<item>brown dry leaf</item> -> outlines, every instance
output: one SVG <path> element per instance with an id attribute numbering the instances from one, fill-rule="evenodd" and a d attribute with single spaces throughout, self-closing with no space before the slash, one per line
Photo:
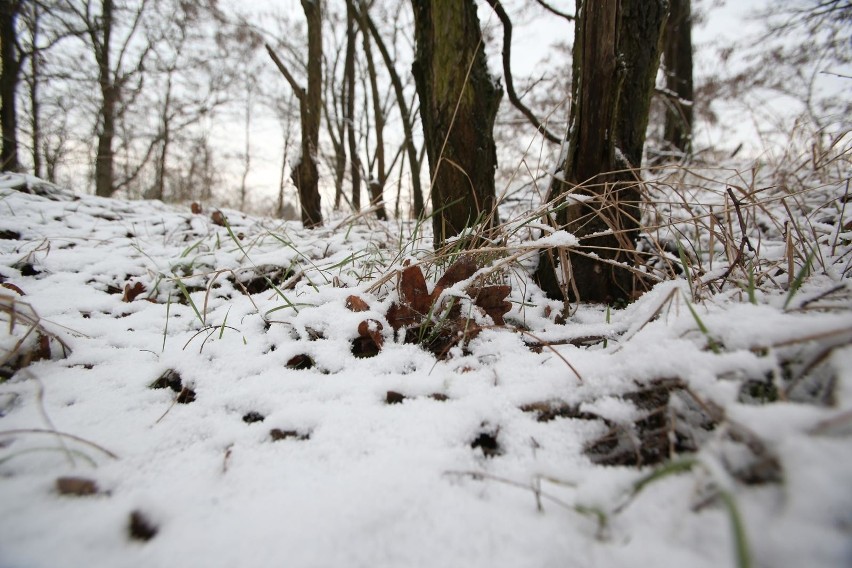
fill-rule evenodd
<path id="1" fill-rule="evenodd" d="M 50 336 L 37 332 L 39 348 L 35 351 L 32 361 L 47 360 L 51 359 Z"/>
<path id="2" fill-rule="evenodd" d="M 203 211 L 201 204 L 197 202 L 193 202 L 191 205 L 191 212 L 194 214 L 201 214 Z"/>
<path id="3" fill-rule="evenodd" d="M 386 317 L 388 322 L 394 330 L 398 330 L 401 328 L 416 324 L 422 318 L 416 312 L 407 305 L 401 305 L 394 302 L 388 310 Z"/>
<path id="4" fill-rule="evenodd" d="M 138 296 L 146 291 L 146 287 L 140 282 L 136 282 L 132 287 L 129 283 L 125 285 L 124 290 L 124 294 L 122 300 L 124 302 L 131 302 L 137 298 Z"/>
<path id="5" fill-rule="evenodd" d="M 58 493 L 62 495 L 81 496 L 93 495 L 99 492 L 96 482 L 90 479 L 81 477 L 59 477 L 56 481 L 56 488 Z"/>
<path id="6" fill-rule="evenodd" d="M 227 222 L 225 215 L 221 211 L 217 210 L 211 214 L 211 221 L 216 225 L 225 227 Z"/>
<path id="7" fill-rule="evenodd" d="M 354 312 L 360 312 L 369 311 L 370 307 L 364 300 L 359 297 L 355 295 L 349 295 L 346 300 L 346 308 Z"/>
<path id="8" fill-rule="evenodd" d="M 472 257 L 466 256 L 459 259 L 449 266 L 442 277 L 438 281 L 436 286 L 442 290 L 469 278 L 479 269 Z"/>
<path id="9" fill-rule="evenodd" d="M 469 289 L 468 293 L 474 298 L 474 303 L 481 308 L 489 315 L 496 325 L 505 325 L 503 317 L 511 308 L 511 303 L 505 300 L 512 288 L 507 285 L 493 285 L 480 288 Z"/>
<path id="10" fill-rule="evenodd" d="M 369 319 L 361 322 L 358 327 L 359 336 L 366 338 L 370 338 L 379 350 L 383 345 L 383 337 L 381 332 L 383 328 L 383 326 L 380 321 Z"/>
<path id="11" fill-rule="evenodd" d="M 402 272 L 399 290 L 401 300 L 407 304 L 416 312 L 422 314 L 428 313 L 431 307 L 433 298 L 429 293 L 423 273 L 419 266 L 409 266 Z"/>
<path id="12" fill-rule="evenodd" d="M 300 354 L 293 357 L 286 363 L 286 367 L 292 369 L 296 370 L 309 369 L 314 367 L 314 360 L 308 355 L 304 354 Z"/>

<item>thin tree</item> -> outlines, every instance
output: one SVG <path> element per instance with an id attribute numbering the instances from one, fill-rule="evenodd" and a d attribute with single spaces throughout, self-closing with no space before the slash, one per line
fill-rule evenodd
<path id="1" fill-rule="evenodd" d="M 308 228 L 322 226 L 321 200 L 318 187 L 319 177 L 316 158 L 318 146 L 322 107 L 322 2 L 318 0 L 301 0 L 307 23 L 308 38 L 307 71 L 307 87 L 302 87 L 289 71 L 268 43 L 266 48 L 271 58 L 290 85 L 300 105 L 301 145 L 301 153 L 298 160 L 292 167 L 291 178 L 296 186 L 300 197 L 302 224 Z"/>
<path id="2" fill-rule="evenodd" d="M 355 8 L 352 2 L 346 2 L 346 47 L 344 65 L 344 118 L 346 126 L 350 164 L 350 174 L 352 186 L 351 204 L 354 212 L 359 212 L 361 205 L 361 167 L 358 144 L 355 127 L 356 77 L 355 66 L 356 44 L 358 31 Z"/>
<path id="3" fill-rule="evenodd" d="M 557 211 L 549 220 L 555 228 L 565 229 L 580 239 L 581 248 L 544 250 L 536 276 L 540 285 L 551 297 L 611 303 L 632 298 L 641 285 L 630 266 L 636 262 L 635 243 L 640 223 L 638 169 L 641 165 L 651 97 L 660 57 L 661 36 L 667 13 L 667 0 L 577 0 L 572 89 L 573 95 L 567 153 L 551 184 L 550 194 Z M 557 278 L 555 253 L 559 258 L 561 278 Z"/>
<path id="4" fill-rule="evenodd" d="M 496 220 L 495 173 L 497 164 L 493 128 L 502 93 L 488 71 L 476 5 L 473 0 L 413 0 L 415 27 L 416 55 L 412 69 L 420 102 L 420 112 L 430 169 L 434 240 L 436 247 L 450 237 L 457 235 L 466 228 L 481 222 L 488 224 Z"/>
<path id="5" fill-rule="evenodd" d="M 665 69 L 666 85 L 666 112 L 663 138 L 666 145 L 683 156 L 690 156 L 692 148 L 693 103 L 694 98 L 691 0 L 670 0 L 670 14 L 665 28 L 663 61 Z"/>
<path id="6" fill-rule="evenodd" d="M 359 10 L 361 27 L 365 29 L 364 34 L 368 32 L 375 42 L 389 75 L 401 117 L 404 136 L 404 143 L 411 173 L 411 187 L 414 215 L 419 218 L 424 212 L 424 201 L 420 174 L 422 159 L 418 154 L 413 135 L 413 114 L 406 100 L 404 88 L 401 78 L 396 70 L 394 61 L 386 44 L 369 13 L 366 3 L 361 0 Z"/>

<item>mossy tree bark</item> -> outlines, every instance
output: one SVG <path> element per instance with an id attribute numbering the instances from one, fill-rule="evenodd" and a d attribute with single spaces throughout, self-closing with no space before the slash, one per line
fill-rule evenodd
<path id="1" fill-rule="evenodd" d="M 415 23 L 416 54 L 413 69 L 418 94 L 426 148 L 430 168 L 434 237 L 436 247 L 449 238 L 478 222 L 493 223 L 496 219 L 494 177 L 497 163 L 493 129 L 502 91 L 488 72 L 476 4 L 473 0 L 413 0 Z"/>
<path id="2" fill-rule="evenodd" d="M 549 219 L 554 227 L 567 230 L 579 238 L 581 246 L 570 251 L 544 250 L 536 279 L 544 290 L 554 298 L 610 303 L 633 298 L 641 286 L 630 266 L 636 263 L 635 243 L 640 223 L 640 197 L 638 169 L 641 164 L 651 96 L 659 63 L 662 31 L 667 13 L 667 0 L 578 0 L 573 67 L 573 94 L 567 154 L 550 187 L 550 197 L 563 206 Z M 566 262 L 557 268 L 556 253 Z M 558 279 L 557 270 L 568 278 Z"/>

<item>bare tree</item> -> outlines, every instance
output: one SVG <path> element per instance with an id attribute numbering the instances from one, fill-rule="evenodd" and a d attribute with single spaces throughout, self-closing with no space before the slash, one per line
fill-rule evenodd
<path id="1" fill-rule="evenodd" d="M 301 153 L 297 162 L 293 165 L 291 177 L 299 192 L 303 226 L 310 228 L 322 226 L 321 200 L 318 187 L 319 177 L 316 159 L 319 139 L 322 105 L 321 97 L 322 87 L 322 2 L 318 0 L 302 0 L 302 6 L 306 17 L 308 33 L 307 74 L 307 88 L 302 87 L 268 43 L 266 48 L 270 56 L 291 87 L 300 104 L 301 144 Z"/>
<path id="2" fill-rule="evenodd" d="M 389 75 L 399 110 L 404 134 L 404 145 L 408 159 L 411 172 L 411 187 L 414 215 L 420 217 L 424 212 L 424 201 L 420 174 L 422 159 L 418 154 L 414 138 L 413 113 L 406 99 L 404 85 L 395 67 L 395 62 L 383 38 L 370 15 L 366 2 L 361 0 L 359 9 L 361 26 L 368 29 L 379 50 L 386 69 Z"/>

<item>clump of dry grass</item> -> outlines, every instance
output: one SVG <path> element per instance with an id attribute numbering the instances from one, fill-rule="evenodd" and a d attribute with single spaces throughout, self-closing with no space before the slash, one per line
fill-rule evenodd
<path id="1" fill-rule="evenodd" d="M 72 351 L 67 343 L 56 334 L 46 329 L 41 318 L 29 303 L 23 302 L 13 295 L 2 292 L 0 296 L 0 324 L 6 331 L 6 336 L 0 343 L 0 382 L 7 380 L 19 370 L 25 368 L 34 362 L 55 357 L 65 358 Z"/>

